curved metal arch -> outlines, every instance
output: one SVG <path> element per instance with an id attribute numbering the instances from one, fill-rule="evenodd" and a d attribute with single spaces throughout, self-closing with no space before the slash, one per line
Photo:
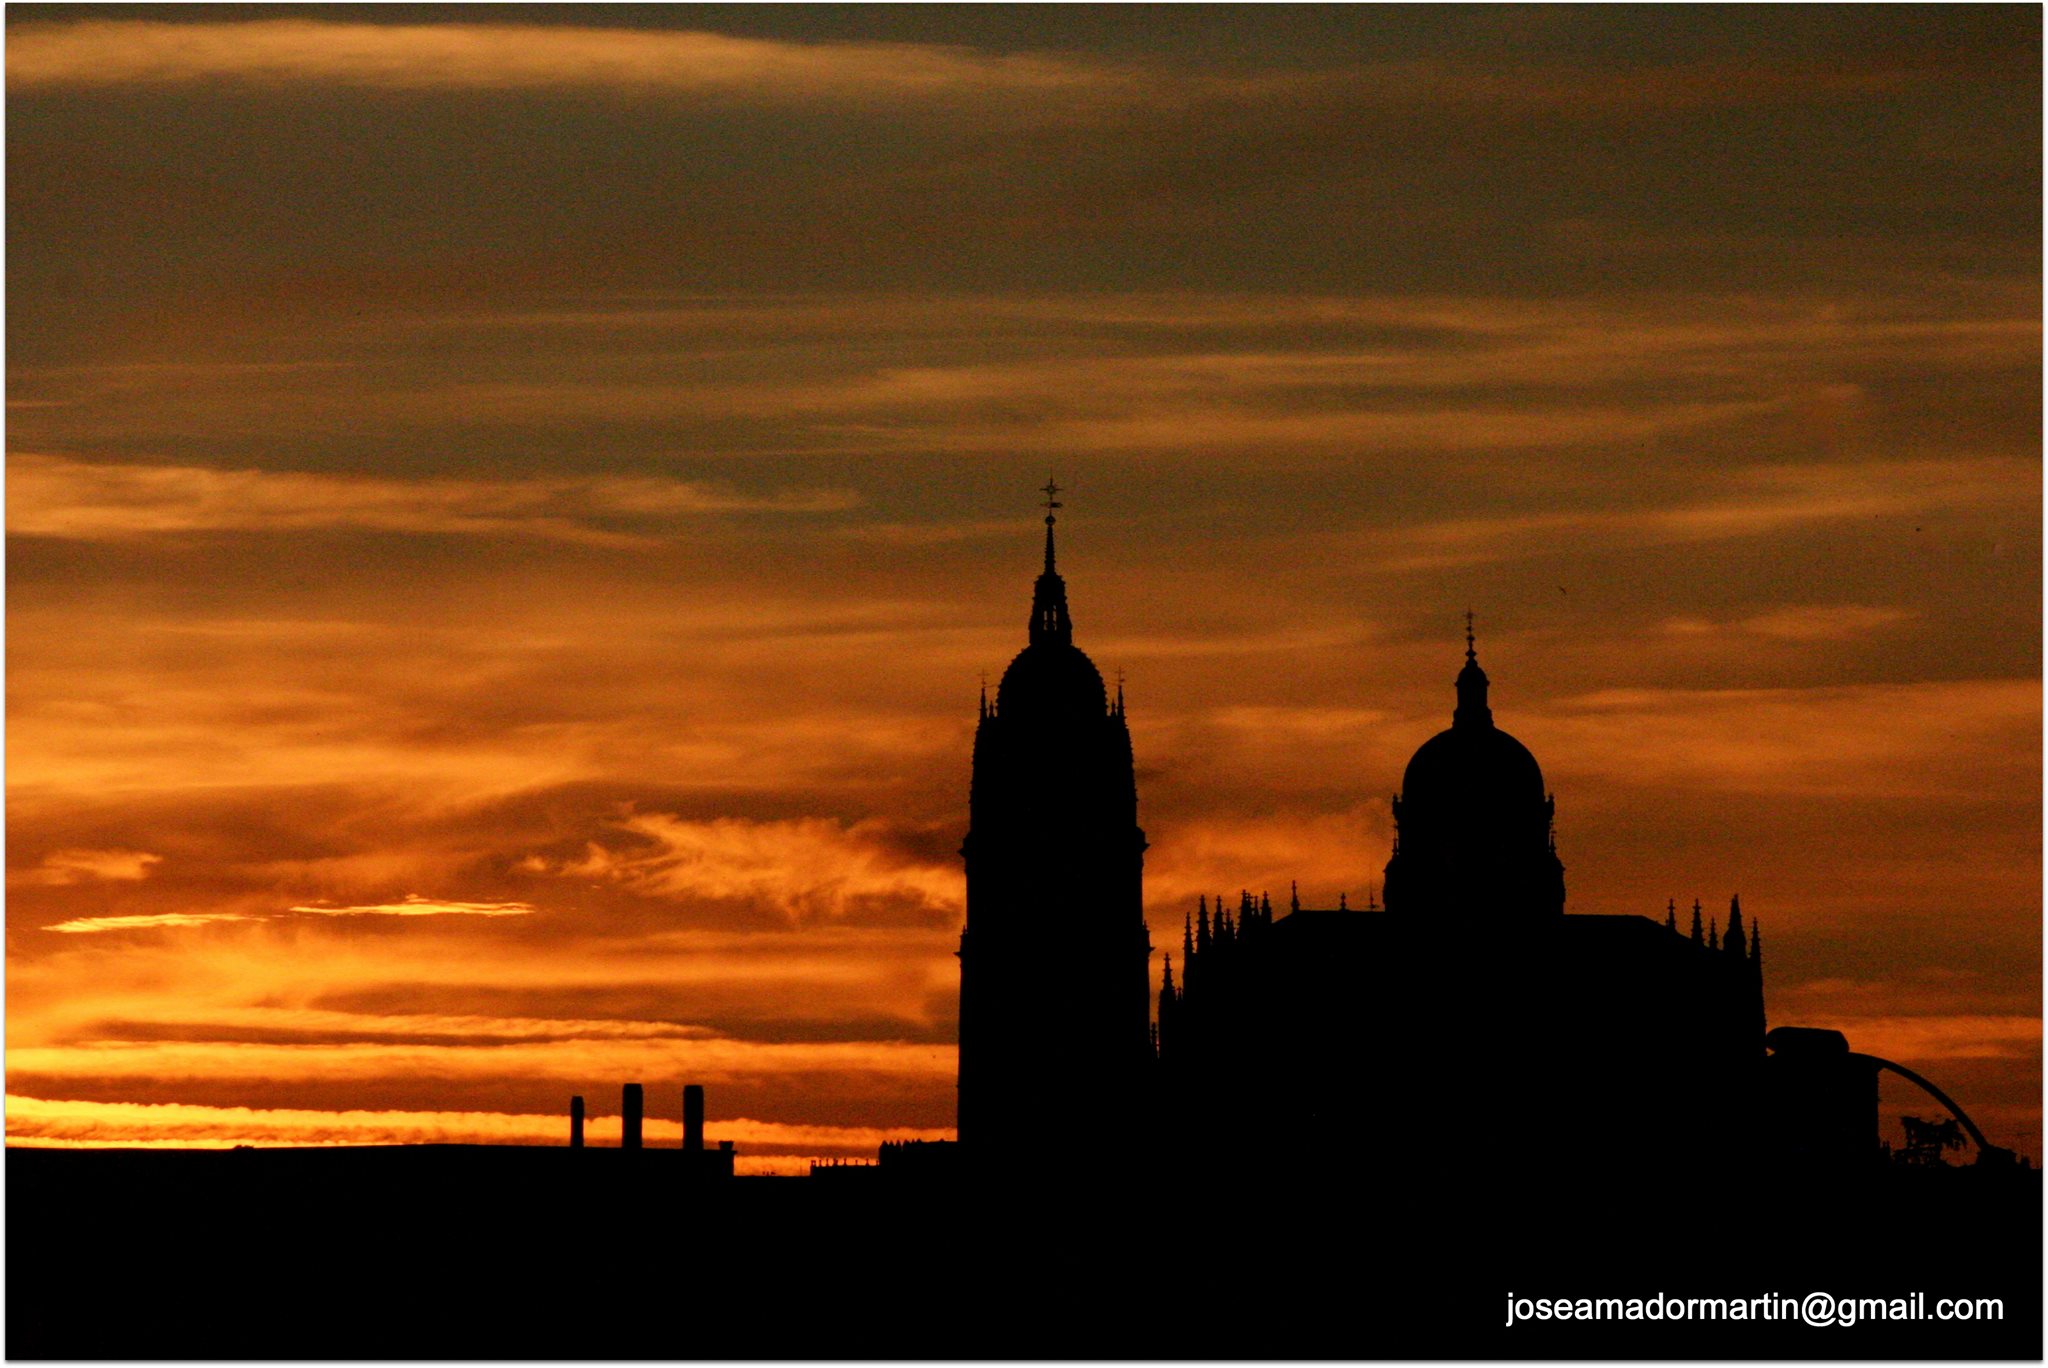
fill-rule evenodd
<path id="1" fill-rule="evenodd" d="M 1999 1147 L 1990 1145 L 1976 1125 L 1962 1108 L 1936 1085 L 1922 1075 L 1892 1061 L 1866 1054 L 1852 1052 L 1848 1057 L 1881 1070 L 1889 1070 L 1921 1088 L 1951 1113 L 1978 1147 L 1980 1157 L 1987 1154 L 2005 1152 Z"/>

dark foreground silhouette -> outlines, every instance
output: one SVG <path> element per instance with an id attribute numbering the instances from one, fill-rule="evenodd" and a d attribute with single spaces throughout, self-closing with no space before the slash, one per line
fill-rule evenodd
<path id="1" fill-rule="evenodd" d="M 853 1178 L 689 1180 L 676 1152 L 454 1147 L 234 1152 L 7 1151 L 7 1356 L 14 1358 L 800 1358 L 1843 1357 L 2038 1358 L 2041 1353 L 2041 1190 L 2038 1170 L 1890 1169 L 1822 1182 L 1689 1165 L 1591 1179 L 1415 1166 L 1347 1172 L 1339 1161 L 1290 1162 L 1246 1135 L 1223 1137 L 1178 1170 L 1163 1162 L 1069 1183 L 866 1173 Z M 1506 1326 L 1508 1298 L 1803 1297 L 1813 1292 L 1862 1297 L 2002 1298 L 2001 1321 L 1875 1321 L 1819 1329 L 1793 1321 L 1533 1322 Z"/>

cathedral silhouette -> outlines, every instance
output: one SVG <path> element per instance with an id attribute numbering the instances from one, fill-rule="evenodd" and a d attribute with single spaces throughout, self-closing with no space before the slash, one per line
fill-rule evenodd
<path id="1" fill-rule="evenodd" d="M 1497 724 L 1470 624 L 1449 727 L 1420 745 L 1401 780 L 1384 908 L 1276 906 L 1268 893 L 1199 898 L 1154 976 L 1142 895 L 1145 850 L 1125 704 L 1078 647 L 1053 541 L 1058 488 L 1048 485 L 1045 549 L 1023 647 L 981 709 L 974 748 L 961 978 L 959 1140 L 883 1144 L 874 1164 L 823 1163 L 801 1181 L 739 1173 L 733 1142 L 707 1140 L 706 1090 L 621 1084 L 618 1146 L 585 1145 L 583 1094 L 569 1099 L 565 1144 L 110 1150 L 8 1148 L 7 1354 L 16 1358 L 1276 1359 L 1915 1357 L 2040 1359 L 2040 1173 L 1993 1146 L 1934 1084 L 1823 1031 L 1766 1025 L 1761 935 L 1733 900 L 1726 919 L 1569 914 L 1544 775 L 1535 757 Z M 1927 1091 L 1953 1120 L 1907 1119 L 1907 1149 L 1889 1154 L 1878 1135 L 1878 1074 L 1888 1069 Z M 119 1260 L 136 1229 L 175 1232 L 180 1254 L 120 1288 L 121 1314 L 108 1314 L 106 1280 L 77 1275 Z M 1734 1311 L 1804 1305 L 1812 1293 L 1908 1308 L 1819 1330 L 1787 1315 L 1758 1322 Z M 1659 1317 L 1512 1323 L 1531 1296 L 1640 1307 L 1655 1295 Z M 680 1145 L 652 1145 L 647 1101 L 680 1101 Z M 1964 1325 L 1910 1314 L 1950 1297 L 1998 1310 Z M 424 1277 L 393 1277 L 425 1240 L 443 1254 Z M 1976 1146 L 1975 1164 L 1946 1164 L 1961 1129 Z"/>
<path id="2" fill-rule="evenodd" d="M 1842 1170 L 1882 1164 L 1877 1074 L 1890 1069 L 1951 1111 L 1977 1145 L 1979 1162 L 2010 1163 L 1948 1096 L 1909 1069 L 1851 1050 L 1839 1032 L 1767 1027 L 1761 929 L 1731 896 L 1725 926 L 1694 901 L 1684 928 L 1674 899 L 1661 916 L 1568 914 L 1551 796 L 1532 752 L 1496 723 L 1469 616 L 1450 724 L 1415 750 L 1392 804 L 1396 840 L 1385 867 L 1384 906 L 1306 908 L 1293 892 L 1277 914 L 1269 892 L 1200 898 L 1183 925 L 1178 970 L 1169 951 L 1159 971 L 1155 1018 L 1133 753 L 1121 682 L 1113 695 L 1075 637 L 1054 543 L 1059 486 L 1047 483 L 1044 565 L 1035 585 L 1026 645 L 979 708 L 966 842 L 967 917 L 962 942 L 958 1134 L 963 1158 L 980 1171 L 1175 1155 L 1225 1129 L 1271 1153 L 1342 1161 L 1625 1170 L 1688 1156 Z M 1084 1153 L 1048 1142 L 1054 1108 L 1091 1137 Z"/>

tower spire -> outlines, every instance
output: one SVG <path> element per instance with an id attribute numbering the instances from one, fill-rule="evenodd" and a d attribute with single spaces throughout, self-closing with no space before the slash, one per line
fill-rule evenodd
<path id="1" fill-rule="evenodd" d="M 1492 715 L 1487 701 L 1488 679 L 1476 658 L 1476 643 L 1473 628 L 1473 613 L 1468 609 L 1465 615 L 1467 648 L 1465 663 L 1456 680 L 1457 703 L 1452 726 L 1459 728 L 1492 728 Z"/>
<path id="2" fill-rule="evenodd" d="M 1667 929 L 1675 934 L 1677 930 L 1675 910 L 1675 897 L 1667 901 Z"/>
<path id="3" fill-rule="evenodd" d="M 1056 571 L 1054 538 L 1055 512 L 1063 506 L 1056 497 L 1062 489 L 1051 478 L 1043 488 L 1046 532 L 1044 567 L 1036 582 L 1029 634 L 1031 644 L 1051 643 L 1063 645 L 1071 644 L 1072 629 L 1063 581 Z"/>
<path id="4" fill-rule="evenodd" d="M 1046 534 L 1044 572 L 1047 576 L 1056 574 L 1054 539 L 1055 512 L 1064 506 L 1056 498 L 1061 489 L 1049 475 L 1048 484 L 1041 489 L 1046 496 L 1044 507 L 1048 510 L 1045 518 Z"/>
<path id="5" fill-rule="evenodd" d="M 1692 908 L 1691 939 L 1696 943 L 1703 943 L 1704 939 L 1703 933 L 1702 912 L 1700 901 L 1696 898 Z"/>

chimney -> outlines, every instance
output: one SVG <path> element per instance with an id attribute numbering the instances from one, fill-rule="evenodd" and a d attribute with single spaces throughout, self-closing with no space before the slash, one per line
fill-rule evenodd
<path id="1" fill-rule="evenodd" d="M 622 1101 L 622 1125 L 621 1148 L 627 1150 L 638 1150 L 642 1148 L 643 1087 L 639 1083 L 624 1085 Z"/>
<path id="2" fill-rule="evenodd" d="M 686 1152 L 698 1153 L 704 1150 L 704 1091 L 701 1085 L 685 1085 L 683 1096 L 683 1147 Z"/>
<path id="3" fill-rule="evenodd" d="M 584 1147 L 584 1131 L 585 1109 L 584 1098 L 580 1095 L 572 1097 L 570 1107 L 570 1137 L 569 1144 L 571 1149 L 580 1149 Z"/>

